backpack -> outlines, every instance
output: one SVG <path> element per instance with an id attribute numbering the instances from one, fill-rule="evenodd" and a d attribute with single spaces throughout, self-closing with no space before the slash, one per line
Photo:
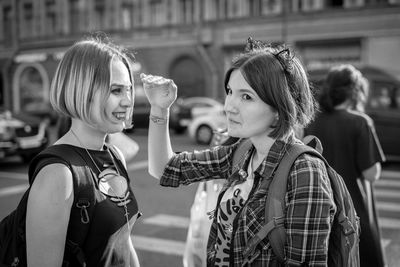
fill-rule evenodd
<path id="1" fill-rule="evenodd" d="M 85 256 L 82 249 L 91 221 L 95 205 L 95 184 L 91 178 L 92 172 L 87 163 L 91 162 L 87 154 L 78 152 L 68 145 L 55 145 L 49 147 L 36 156 L 29 165 L 29 187 L 22 197 L 16 209 L 1 221 L 0 226 L 0 266 L 27 266 L 26 251 L 25 228 L 26 211 L 30 188 L 38 172 L 53 158 L 52 164 L 54 162 L 54 157 L 67 165 L 73 174 L 74 200 L 71 210 L 64 255 L 64 259 L 63 266 L 86 266 Z M 118 155 L 110 145 L 110 147 L 113 155 Z M 121 160 L 116 156 L 117 162 Z"/>
<path id="2" fill-rule="evenodd" d="M 269 187 L 265 210 L 265 224 L 260 230 L 252 239 L 248 240 L 246 248 L 243 254 L 249 263 L 256 254 L 256 248 L 260 241 L 267 237 L 275 255 L 278 261 L 284 266 L 285 260 L 284 246 L 286 238 L 286 232 L 284 226 L 285 195 L 287 188 L 287 182 L 290 170 L 294 162 L 300 155 L 305 153 L 320 158 L 325 164 L 331 185 L 334 199 L 337 209 L 331 228 L 331 232 L 329 237 L 328 258 L 328 266 L 355 267 L 360 267 L 359 252 L 359 242 L 360 228 L 359 219 L 357 215 L 350 195 L 344 182 L 342 177 L 329 165 L 324 157 L 316 150 L 309 145 L 311 145 L 321 148 L 321 142 L 315 137 L 308 137 L 309 142 L 308 145 L 300 144 L 291 144 L 276 170 L 275 175 L 271 182 L 268 180 L 264 180 L 259 187 L 264 188 Z M 241 142 L 235 152 L 233 158 L 233 164 L 238 163 L 239 159 L 251 146 L 249 139 Z"/>

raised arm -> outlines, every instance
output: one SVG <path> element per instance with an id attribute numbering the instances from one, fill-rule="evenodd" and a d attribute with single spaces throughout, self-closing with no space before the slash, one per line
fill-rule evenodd
<path id="1" fill-rule="evenodd" d="M 169 132 L 169 111 L 170 107 L 177 97 L 177 88 L 172 80 L 157 76 L 141 74 L 141 78 L 143 83 L 145 93 L 149 101 L 151 106 L 148 139 L 148 150 L 149 170 L 149 174 L 158 179 L 161 178 L 162 174 L 167 163 L 173 155 Z"/>

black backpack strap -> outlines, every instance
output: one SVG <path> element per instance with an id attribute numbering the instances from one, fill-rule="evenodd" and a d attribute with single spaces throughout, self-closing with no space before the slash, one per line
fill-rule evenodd
<path id="1" fill-rule="evenodd" d="M 85 266 L 85 257 L 81 248 L 83 247 L 90 225 L 93 215 L 95 203 L 95 192 L 94 194 L 95 185 L 92 178 L 93 174 L 90 167 L 93 164 L 86 154 L 80 152 L 72 146 L 62 144 L 60 145 L 54 145 L 47 148 L 34 158 L 31 163 L 29 169 L 29 180 L 31 185 L 37 174 L 42 168 L 50 163 L 63 163 L 70 169 L 73 177 L 74 195 L 74 200 L 73 205 L 71 208 L 70 220 L 68 228 L 65 253 L 69 253 L 76 257 L 76 259 L 81 266 Z"/>
<path id="2" fill-rule="evenodd" d="M 284 246 L 286 238 L 286 232 L 284 227 L 285 213 L 284 215 L 285 203 L 285 195 L 287 191 L 287 184 L 289 173 L 294 162 L 302 153 L 319 153 L 312 148 L 308 146 L 300 144 L 293 144 L 288 147 L 288 150 L 281 160 L 277 168 L 273 180 L 267 179 L 263 181 L 260 187 L 265 188 L 269 187 L 265 209 L 265 224 L 255 236 L 248 241 L 244 254 L 246 259 L 253 257 L 256 247 L 262 240 L 268 236 L 269 241 L 278 261 L 284 263 L 286 259 L 284 251 Z"/>

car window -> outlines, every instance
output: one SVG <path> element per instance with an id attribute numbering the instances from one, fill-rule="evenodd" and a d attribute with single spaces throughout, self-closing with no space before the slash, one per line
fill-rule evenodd
<path id="1" fill-rule="evenodd" d="M 367 106 L 370 109 L 395 111 L 400 113 L 400 92 L 399 88 L 394 85 L 390 83 L 379 82 L 375 82 L 371 88 L 369 94 L 370 94 L 369 98 L 369 102 Z"/>

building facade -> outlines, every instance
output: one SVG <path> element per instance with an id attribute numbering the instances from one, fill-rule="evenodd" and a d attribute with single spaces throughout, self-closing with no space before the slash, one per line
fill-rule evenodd
<path id="1" fill-rule="evenodd" d="M 0 106 L 16 111 L 36 112 L 49 109 L 48 95 L 52 77 L 59 61 L 69 46 L 90 33 L 103 31 L 117 43 L 122 44 L 136 53 L 135 70 L 165 76 L 173 78 L 178 86 L 178 96 L 207 96 L 220 99 L 224 98 L 223 81 L 224 73 L 234 55 L 242 50 L 247 37 L 273 42 L 284 42 L 294 47 L 309 70 L 325 68 L 338 63 L 351 63 L 357 66 L 373 66 L 400 80 L 400 0 L 209 0 L 0 0 Z"/>

